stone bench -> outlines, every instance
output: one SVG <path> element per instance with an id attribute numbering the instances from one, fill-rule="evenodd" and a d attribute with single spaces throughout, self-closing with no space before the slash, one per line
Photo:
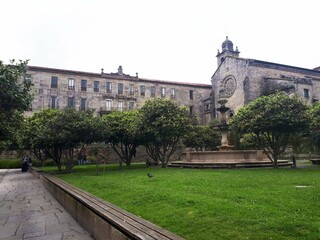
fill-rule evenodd
<path id="1" fill-rule="evenodd" d="M 314 165 L 320 165 L 320 159 L 310 159 L 311 163 Z"/>
<path id="2" fill-rule="evenodd" d="M 108 239 L 124 240 L 128 239 L 155 240 L 155 239 L 168 240 L 182 240 L 184 239 L 154 224 L 136 216 L 101 199 L 69 184 L 49 174 L 38 172 L 33 174 L 39 177 L 42 183 L 46 188 L 58 201 L 73 218 L 97 240 Z"/>

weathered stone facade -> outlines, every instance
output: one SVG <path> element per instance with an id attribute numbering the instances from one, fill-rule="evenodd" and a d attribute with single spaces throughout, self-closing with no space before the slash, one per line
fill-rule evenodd
<path id="1" fill-rule="evenodd" d="M 307 69 L 280 64 L 251 59 L 240 58 L 238 49 L 233 50 L 233 43 L 227 38 L 222 45 L 222 52 L 217 53 L 218 67 L 212 77 L 213 101 L 213 115 L 217 116 L 216 108 L 218 107 L 218 102 L 219 97 L 227 98 L 228 102 L 227 104 L 230 109 L 230 113 L 236 112 L 242 107 L 260 96 L 270 94 L 278 90 L 284 91 L 289 94 L 293 94 L 311 104 L 320 98 L 320 73 L 319 68 L 315 69 Z"/>
<path id="2" fill-rule="evenodd" d="M 35 97 L 32 106 L 32 112 L 45 108 L 56 108 L 61 109 L 68 106 L 73 107 L 79 110 L 86 109 L 94 109 L 96 116 L 113 111 L 125 111 L 140 108 L 149 98 L 159 97 L 170 98 L 189 109 L 190 113 L 197 115 L 201 123 L 208 123 L 211 115 L 208 106 L 206 107 L 203 100 L 210 98 L 211 89 L 211 85 L 203 84 L 183 83 L 139 78 L 138 75 L 132 76 L 123 73 L 121 65 L 117 72 L 108 74 L 104 73 L 102 68 L 101 73 L 93 73 L 67 70 L 29 66 L 28 71 L 31 75 Z"/>

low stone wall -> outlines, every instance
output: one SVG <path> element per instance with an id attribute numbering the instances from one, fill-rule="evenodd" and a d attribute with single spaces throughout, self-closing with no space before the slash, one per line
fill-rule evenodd
<path id="1" fill-rule="evenodd" d="M 31 171 L 35 177 L 38 177 L 47 190 L 52 194 L 72 217 L 97 240 L 108 239 L 116 240 L 135 239 L 152 240 L 150 239 L 173 240 L 182 240 L 184 239 L 166 230 L 117 207 L 99 198 L 64 182 L 61 180 L 51 175 L 42 172 L 35 168 L 32 168 Z"/>

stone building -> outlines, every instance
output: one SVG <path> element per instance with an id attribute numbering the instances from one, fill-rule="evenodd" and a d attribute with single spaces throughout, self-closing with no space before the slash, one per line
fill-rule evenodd
<path id="1" fill-rule="evenodd" d="M 234 50 L 232 41 L 227 38 L 222 44 L 221 53 L 218 49 L 217 59 L 218 67 L 211 78 L 212 82 L 212 107 L 213 117 L 217 116 L 216 108 L 218 107 L 217 101 L 222 97 L 228 100 L 227 106 L 230 107 L 230 115 L 237 111 L 242 107 L 260 96 L 270 94 L 278 90 L 284 91 L 289 94 L 293 94 L 311 104 L 320 98 L 320 67 L 313 69 L 308 69 L 280 64 L 252 59 L 240 58 L 238 47 Z"/>
<path id="2" fill-rule="evenodd" d="M 94 109 L 96 116 L 115 111 L 125 111 L 140 108 L 146 100 L 157 97 L 170 98 L 182 105 L 187 107 L 190 113 L 196 115 L 199 119 L 201 123 L 207 123 L 210 119 L 210 114 L 204 114 L 209 112 L 207 108 L 205 111 L 204 99 L 210 98 L 211 89 L 211 85 L 207 84 L 201 84 L 185 83 L 138 78 L 138 74 L 131 76 L 124 73 L 121 65 L 116 73 L 104 73 L 102 68 L 101 73 L 92 73 L 32 66 L 28 66 L 28 72 L 31 76 L 34 87 L 35 96 L 32 105 L 32 112 L 45 108 L 52 108 L 61 109 L 65 107 L 74 107 L 79 110 Z"/>

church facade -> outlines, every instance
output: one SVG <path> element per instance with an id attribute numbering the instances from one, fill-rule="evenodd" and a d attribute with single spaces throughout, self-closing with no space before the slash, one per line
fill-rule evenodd
<path id="1" fill-rule="evenodd" d="M 250 102 L 263 95 L 268 95 L 280 90 L 285 92 L 290 95 L 293 94 L 310 104 L 316 101 L 320 98 L 320 68 L 308 69 L 269 62 L 252 59 L 240 58 L 238 48 L 234 49 L 233 44 L 228 38 L 222 44 L 221 53 L 219 49 L 217 56 L 218 67 L 211 78 L 212 84 L 212 107 L 213 117 L 217 117 L 218 114 L 215 108 L 219 107 L 218 100 L 224 98 L 228 100 L 226 105 L 231 108 L 229 114 L 232 114 Z"/>

